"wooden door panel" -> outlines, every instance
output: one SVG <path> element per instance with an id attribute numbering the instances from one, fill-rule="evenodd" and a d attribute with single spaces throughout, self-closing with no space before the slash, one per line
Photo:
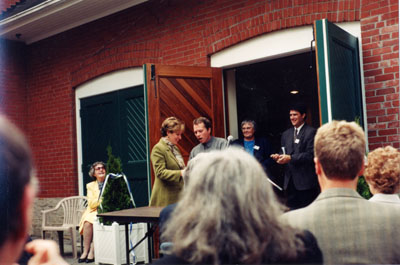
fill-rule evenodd
<path id="1" fill-rule="evenodd" d="M 220 137 L 225 137 L 224 117 L 223 108 L 222 75 L 221 69 L 206 67 L 197 67 L 177 66 L 153 65 L 145 64 L 148 110 L 149 144 L 150 150 L 158 142 L 161 136 L 160 127 L 163 120 L 168 117 L 174 116 L 182 120 L 185 124 L 185 131 L 179 144 L 179 147 L 186 162 L 191 150 L 198 142 L 193 133 L 193 120 L 198 117 L 203 116 L 210 118 L 213 126 L 212 135 Z M 152 175 L 152 183 L 154 178 Z M 152 74 L 152 67 L 154 70 Z"/>

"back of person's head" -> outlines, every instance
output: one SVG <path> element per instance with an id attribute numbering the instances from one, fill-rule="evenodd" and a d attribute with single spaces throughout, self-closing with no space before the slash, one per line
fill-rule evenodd
<path id="1" fill-rule="evenodd" d="M 385 148 L 378 148 L 368 154 L 368 163 L 364 175 L 369 185 L 370 185 L 378 192 L 386 194 L 393 194 L 399 192 L 400 182 L 400 152 L 396 149 L 390 146 L 386 146 Z"/>
<path id="2" fill-rule="evenodd" d="M 294 236 L 293 229 L 279 222 L 278 218 L 282 213 L 282 207 L 277 201 L 262 167 L 253 157 L 242 150 L 230 148 L 222 151 L 213 151 L 197 158 L 190 172 L 190 181 L 185 188 L 172 217 L 168 222 L 163 237 L 166 241 L 172 241 L 174 245 L 173 253 L 179 257 L 191 263 L 258 263 L 284 255 L 289 258 L 296 256 L 296 246 L 301 245 Z M 270 248 L 270 253 L 266 250 Z"/>
<path id="3" fill-rule="evenodd" d="M 24 196 L 25 188 L 30 182 L 33 168 L 30 149 L 22 133 L 10 122 L 4 116 L 0 115 L 0 207 L 2 214 L 0 221 L 0 248 L 8 240 L 17 240 L 19 237 L 26 238 L 27 234 L 20 235 L 27 232 L 23 229 L 23 218 L 25 214 L 21 209 L 22 201 Z"/>
<path id="4" fill-rule="evenodd" d="M 198 125 L 202 123 L 203 123 L 205 127 L 207 130 L 211 128 L 212 125 L 210 119 L 209 119 L 205 117 L 198 117 L 200 118 L 196 118 L 193 122 L 193 125 Z"/>
<path id="5" fill-rule="evenodd" d="M 364 133 L 360 126 L 354 122 L 338 121 L 333 121 L 323 125 L 317 131 L 314 142 L 314 153 L 321 165 L 325 174 L 328 179 L 337 179 L 350 180 L 355 179 L 362 168 L 364 162 L 365 148 L 366 143 Z"/>

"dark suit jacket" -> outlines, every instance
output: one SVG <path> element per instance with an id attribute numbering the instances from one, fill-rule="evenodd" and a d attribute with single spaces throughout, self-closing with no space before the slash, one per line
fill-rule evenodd
<path id="1" fill-rule="evenodd" d="M 284 189 L 287 189 L 290 178 L 293 178 L 294 187 L 298 190 L 309 190 L 319 185 L 315 171 L 315 167 L 313 159 L 314 157 L 314 138 L 316 133 L 316 129 L 306 124 L 304 124 L 297 137 L 299 139 L 299 143 L 294 143 L 294 127 L 290 128 L 283 133 L 281 139 L 281 146 L 286 148 L 285 149 L 286 154 L 291 155 L 291 161 L 285 165 L 285 170 Z"/>
<path id="2" fill-rule="evenodd" d="M 254 156 L 261 164 L 266 171 L 268 170 L 268 166 L 270 166 L 271 165 L 273 161 L 270 157 L 271 153 L 271 148 L 270 144 L 266 138 L 260 137 L 255 137 L 255 147 L 257 146 L 260 148 L 254 148 Z M 244 148 L 244 139 L 237 139 L 231 144 L 240 146 Z"/>

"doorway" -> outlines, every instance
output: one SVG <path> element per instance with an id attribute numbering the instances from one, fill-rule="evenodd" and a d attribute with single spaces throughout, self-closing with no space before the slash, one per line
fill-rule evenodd
<path id="1" fill-rule="evenodd" d="M 280 148 L 280 139 L 283 132 L 291 126 L 289 118 L 289 108 L 296 102 L 303 102 L 308 106 L 307 119 L 307 123 L 317 129 L 320 124 L 319 118 L 318 89 L 317 77 L 315 65 L 315 52 L 306 52 L 266 61 L 238 67 L 231 69 L 227 69 L 226 73 L 234 71 L 237 116 L 236 121 L 238 134 L 234 137 L 242 137 L 240 127 L 241 120 L 248 119 L 254 120 L 257 124 L 256 136 L 266 137 L 271 144 L 273 152 L 279 152 Z M 283 184 L 282 171 L 282 167 L 276 164 L 271 169 L 272 174 L 271 179 L 281 185 Z"/>

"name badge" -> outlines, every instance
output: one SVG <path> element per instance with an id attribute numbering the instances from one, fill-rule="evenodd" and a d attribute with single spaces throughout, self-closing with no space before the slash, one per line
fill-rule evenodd
<path id="1" fill-rule="evenodd" d="M 301 141 L 299 139 L 295 139 L 294 143 L 295 142 L 297 144 Z"/>
<path id="2" fill-rule="evenodd" d="M 254 145 L 253 149 L 258 150 L 260 149 L 260 147 L 256 145 Z"/>

